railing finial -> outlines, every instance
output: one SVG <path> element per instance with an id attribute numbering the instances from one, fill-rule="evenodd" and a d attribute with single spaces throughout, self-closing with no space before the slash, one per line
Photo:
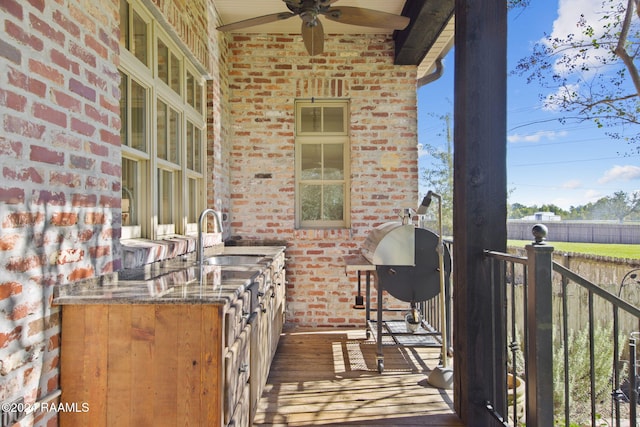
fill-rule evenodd
<path id="1" fill-rule="evenodd" d="M 548 228 L 543 224 L 535 224 L 532 229 L 532 233 L 535 239 L 534 243 L 532 244 L 537 245 L 545 245 L 546 243 L 545 244 L 546 237 L 548 233 Z"/>

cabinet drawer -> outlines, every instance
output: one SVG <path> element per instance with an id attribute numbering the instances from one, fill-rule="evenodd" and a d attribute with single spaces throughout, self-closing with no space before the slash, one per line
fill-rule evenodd
<path id="1" fill-rule="evenodd" d="M 249 384 L 245 384 L 242 389 L 241 398 L 236 407 L 232 417 L 227 427 L 251 427 L 249 401 Z"/>
<path id="2" fill-rule="evenodd" d="M 248 317 L 248 298 L 249 300 L 248 292 L 246 292 L 232 304 L 230 306 L 225 313 L 224 347 L 229 347 L 233 344 L 247 323 Z"/>
<path id="3" fill-rule="evenodd" d="M 250 358 L 249 360 L 250 344 L 249 339 L 250 337 L 251 325 L 247 325 L 242 331 L 231 347 L 228 348 L 225 356 L 224 389 L 224 421 L 227 425 L 231 419 L 235 409 L 243 394 L 245 385 L 248 383 L 250 376 Z"/>
<path id="4" fill-rule="evenodd" d="M 276 306 L 283 302 L 286 298 L 286 276 L 285 278 L 286 271 L 283 269 L 276 273 L 275 277 L 274 284 L 276 295 Z"/>

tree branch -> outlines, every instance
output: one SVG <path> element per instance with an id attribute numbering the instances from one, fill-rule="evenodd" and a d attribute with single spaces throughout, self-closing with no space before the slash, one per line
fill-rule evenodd
<path id="1" fill-rule="evenodd" d="M 617 56 L 622 60 L 629 72 L 637 94 L 640 95 L 640 74 L 633 61 L 633 58 L 629 55 L 624 46 L 627 40 L 628 35 L 632 20 L 634 8 L 640 18 L 640 0 L 628 0 L 628 3 L 623 24 L 617 46 L 614 51 Z"/>
<path id="2" fill-rule="evenodd" d="M 579 103 L 584 106 L 585 109 L 590 109 L 600 104 L 605 104 L 613 106 L 617 102 L 623 101 L 634 98 L 640 96 L 637 94 L 632 94 L 613 98 L 607 98 L 595 101 L 588 103 L 587 102 L 581 103 L 577 99 L 575 102 Z"/>

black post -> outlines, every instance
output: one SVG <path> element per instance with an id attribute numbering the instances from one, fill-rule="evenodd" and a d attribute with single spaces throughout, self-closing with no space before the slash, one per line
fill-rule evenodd
<path id="1" fill-rule="evenodd" d="M 540 240 L 536 243 L 526 246 L 528 258 L 527 313 L 528 343 L 526 347 L 527 373 L 526 393 L 527 409 L 527 425 L 534 427 L 552 426 L 554 421 L 553 414 L 553 329 L 552 306 L 552 259 L 553 247 Z"/>
<path id="2" fill-rule="evenodd" d="M 492 426 L 494 421 L 485 404 L 490 401 L 498 412 L 505 413 L 504 403 L 495 401 L 494 388 L 505 387 L 506 379 L 505 368 L 506 338 L 504 330 L 505 315 L 498 301 L 503 290 L 491 281 L 489 264 L 484 257 L 484 250 L 506 251 L 506 206 L 507 196 L 506 173 L 506 89 L 507 71 L 506 56 L 507 20 L 506 2 L 502 0 L 455 0 L 454 168 L 454 308 L 453 313 L 455 410 L 467 426 Z"/>

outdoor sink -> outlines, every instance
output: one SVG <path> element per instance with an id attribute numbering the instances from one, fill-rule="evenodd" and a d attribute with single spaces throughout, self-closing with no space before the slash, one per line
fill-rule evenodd
<path id="1" fill-rule="evenodd" d="M 204 264 L 213 265 L 226 266 L 249 265 L 253 265 L 261 263 L 266 262 L 265 258 L 262 256 L 240 255 L 221 255 L 205 258 L 203 261 Z"/>

